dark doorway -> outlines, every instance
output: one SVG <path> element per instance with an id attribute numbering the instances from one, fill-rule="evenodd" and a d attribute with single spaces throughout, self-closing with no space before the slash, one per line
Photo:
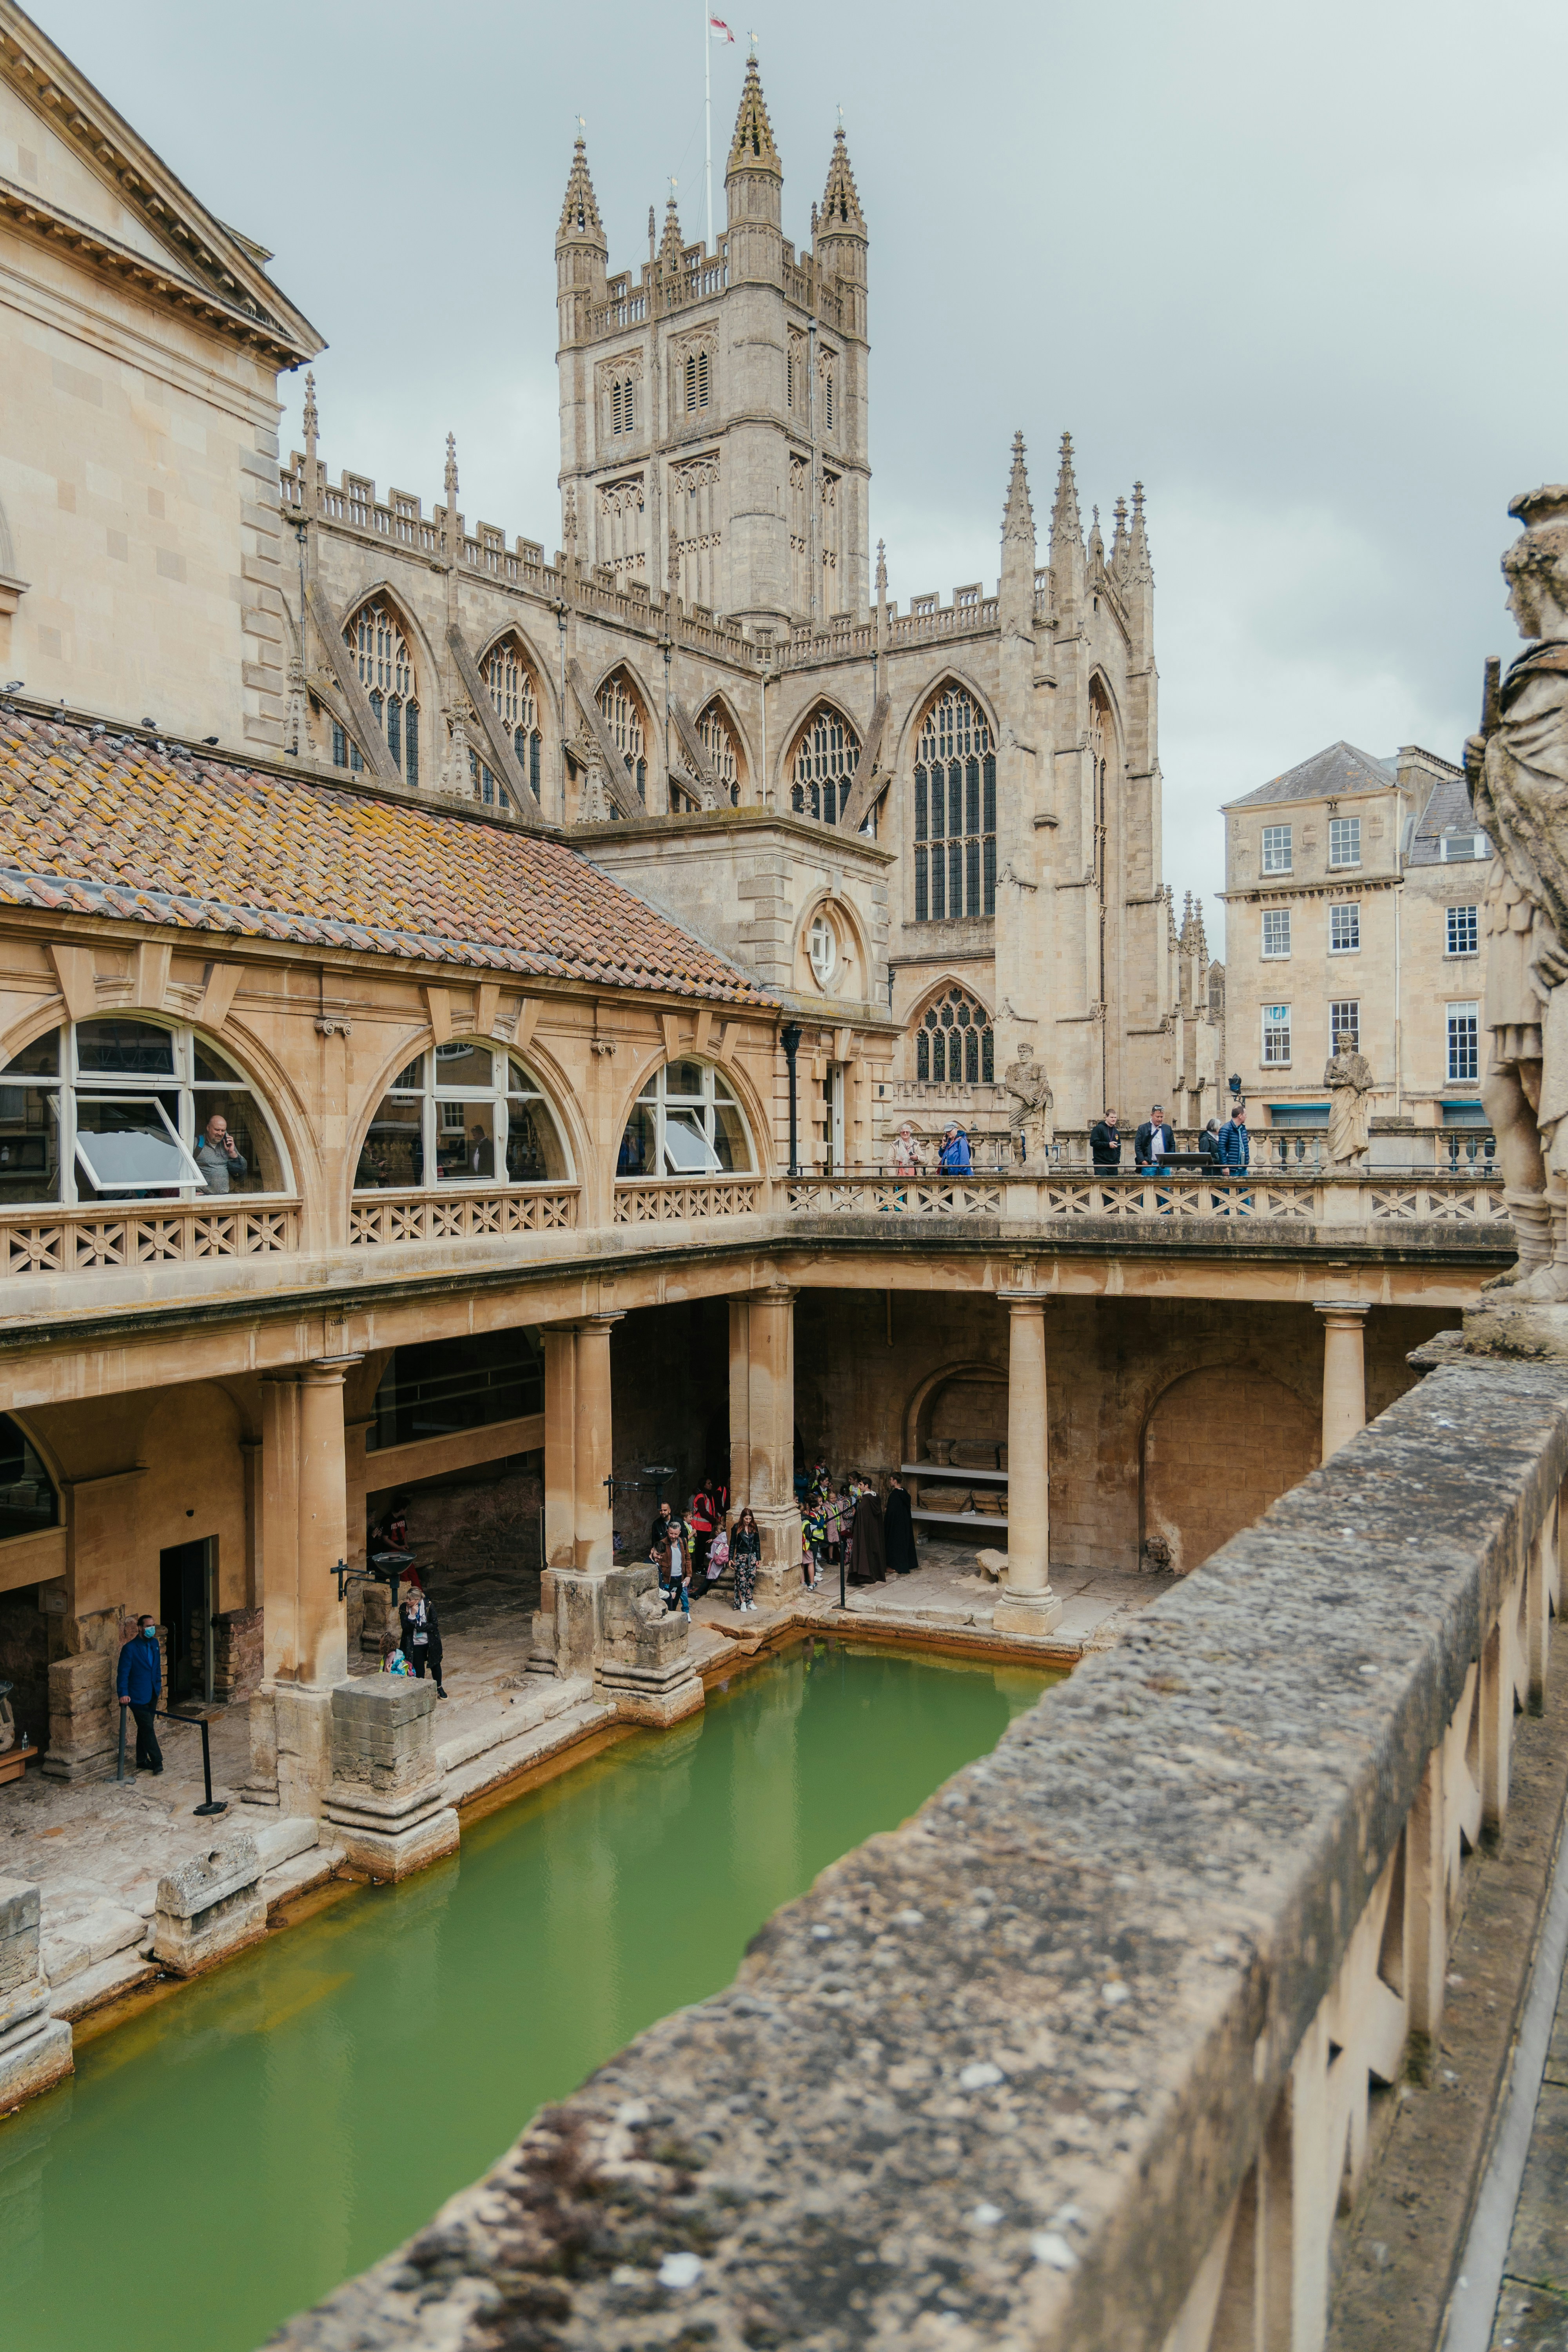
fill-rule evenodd
<path id="1" fill-rule="evenodd" d="M 211 1572 L 216 1539 L 205 1538 L 164 1549 L 161 1553 L 161 1618 L 168 1635 L 169 1698 L 213 1697 L 213 1646 Z"/>

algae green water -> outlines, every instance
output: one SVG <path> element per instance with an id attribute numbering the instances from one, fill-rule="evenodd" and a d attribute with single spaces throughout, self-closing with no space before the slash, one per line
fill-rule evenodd
<path id="1" fill-rule="evenodd" d="M 723 1987 L 758 1926 L 842 1853 L 909 1815 L 950 1773 L 987 1749 L 1050 1678 L 1038 1673 L 816 1643 L 752 1669 L 671 1733 L 641 1733 L 465 1831 L 461 1853 L 398 1888 L 363 1889 L 81 2049 L 76 2078 L 0 2127 L 0 2300 L 5 2343 L 20 2352 L 251 2352 L 282 2319 L 379 2257 L 495 2159 L 541 2103 L 563 2095 L 652 2020 Z"/>

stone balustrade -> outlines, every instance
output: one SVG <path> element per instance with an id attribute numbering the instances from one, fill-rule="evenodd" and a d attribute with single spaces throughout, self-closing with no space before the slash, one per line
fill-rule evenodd
<path id="1" fill-rule="evenodd" d="M 216 1210 L 210 1199 L 197 1202 L 161 1202 L 121 1211 L 106 1211 L 101 1203 L 87 1208 L 34 1208 L 0 1213 L 0 1276 L 115 1270 L 209 1259 L 254 1257 L 294 1251 L 300 1246 L 299 1203 L 289 1201 L 252 1207 L 235 1202 Z"/>
<path id="2" fill-rule="evenodd" d="M 903 1826 L 845 1858 L 761 1930 L 730 1989 L 659 2023 L 534 2123 L 483 2184 L 449 2202 L 431 2229 L 273 2339 L 297 2352 L 354 2341 L 465 2352 L 543 2326 L 557 2344 L 810 2342 L 826 2351 L 898 2339 L 1079 2352 L 1319 2352 L 1328 2336 L 1335 2219 L 1363 2181 L 1374 2102 L 1399 2080 L 1408 2042 L 1442 2026 L 1451 1927 L 1473 1850 L 1505 1831 L 1516 1719 L 1542 1704 L 1560 1593 L 1560 1505 L 1568 1462 L 1568 1365 L 1505 1357 L 1447 1362 L 1039 1704 Z"/>
<path id="3" fill-rule="evenodd" d="M 908 1180 L 873 1174 L 791 1178 L 784 1189 L 792 1218 L 903 1214 L 937 1218 L 991 1217 L 1008 1223 L 1048 1225 L 1076 1219 L 1191 1223 L 1265 1222 L 1302 1227 L 1403 1223 L 1495 1224 L 1504 1218 L 1502 1184 L 1466 1174 L 1381 1179 L 1312 1173 L 1278 1175 L 1265 1169 L 1226 1181 L 1182 1172 L 1156 1181 L 1130 1176 L 1102 1178 L 1054 1170 L 1045 1176 L 1002 1171 L 948 1180 L 929 1176 Z"/>

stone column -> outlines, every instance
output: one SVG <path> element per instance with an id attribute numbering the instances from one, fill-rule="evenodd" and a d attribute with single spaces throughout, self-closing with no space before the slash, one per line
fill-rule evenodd
<path id="1" fill-rule="evenodd" d="M 778 1607 L 797 1590 L 802 1536 L 794 1485 L 794 1288 L 781 1285 L 751 1294 L 747 1301 L 749 1418 L 746 1494 L 763 1538 L 757 1596 L 766 1607 Z"/>
<path id="2" fill-rule="evenodd" d="M 729 1481 L 731 1514 L 737 1514 L 750 1499 L 751 1400 L 750 1379 L 750 1300 L 743 1296 L 729 1299 Z"/>
<path id="3" fill-rule="evenodd" d="M 41 1969 L 40 1889 L 37 1885 L 0 1876 L 0 2114 L 45 2091 L 73 2071 L 71 2024 L 48 2016 L 48 1985 Z"/>
<path id="4" fill-rule="evenodd" d="M 570 1569 L 574 1561 L 575 1505 L 575 1411 L 576 1330 L 572 1325 L 544 1328 L 544 1540 L 546 1567 Z"/>
<path id="5" fill-rule="evenodd" d="M 1049 1578 L 1047 1397 L 1045 1323 L 1047 1293 L 1004 1293 L 1009 1315 L 1007 1582 L 994 1608 L 994 1631 L 1037 1635 L 1048 1633 L 1060 1620 L 1063 1606 L 1051 1589 Z"/>
<path id="6" fill-rule="evenodd" d="M 574 1420 L 574 1565 L 580 1570 L 602 1574 L 614 1565 L 612 1502 L 607 1482 L 612 1471 L 613 1447 L 610 1332 L 621 1315 L 610 1313 L 585 1318 L 576 1325 L 575 1388 Z"/>
<path id="7" fill-rule="evenodd" d="M 348 1559 L 345 1433 L 343 1387 L 346 1370 L 356 1358 L 315 1363 L 306 1367 L 300 1379 L 300 1519 L 296 1625 L 296 1680 L 328 1689 L 347 1675 L 346 1603 L 340 1600 L 332 1568 Z"/>
<path id="8" fill-rule="evenodd" d="M 1321 1458 L 1325 1462 L 1366 1424 L 1363 1328 L 1370 1306 L 1353 1301 L 1315 1301 L 1315 1310 L 1324 1320 Z"/>
<path id="9" fill-rule="evenodd" d="M 251 1770 L 243 1793 L 246 1801 L 281 1807 L 285 1812 L 319 1814 L 331 1774 L 331 1688 L 347 1675 L 346 1604 L 339 1600 L 332 1568 L 347 1556 L 346 1475 L 343 1388 L 345 1372 L 357 1357 L 310 1364 L 293 1374 L 262 1381 L 264 1680 L 251 1708 Z"/>

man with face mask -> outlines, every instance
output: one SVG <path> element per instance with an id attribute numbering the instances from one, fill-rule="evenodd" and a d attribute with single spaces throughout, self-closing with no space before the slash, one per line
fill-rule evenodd
<path id="1" fill-rule="evenodd" d="M 117 1685 L 120 1706 L 130 1707 L 137 1727 L 135 1759 L 137 1768 L 162 1774 L 163 1763 L 154 1727 L 157 1701 L 162 1692 L 162 1660 L 156 1623 L 150 1612 L 142 1613 L 137 1634 L 122 1645 L 119 1658 Z"/>

